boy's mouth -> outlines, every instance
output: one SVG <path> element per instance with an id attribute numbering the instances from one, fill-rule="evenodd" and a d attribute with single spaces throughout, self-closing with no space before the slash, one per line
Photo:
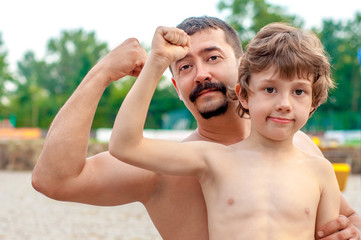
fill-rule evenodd
<path id="1" fill-rule="evenodd" d="M 294 122 L 294 119 L 285 118 L 277 117 L 268 117 L 268 119 L 276 123 L 285 124 L 289 123 Z"/>

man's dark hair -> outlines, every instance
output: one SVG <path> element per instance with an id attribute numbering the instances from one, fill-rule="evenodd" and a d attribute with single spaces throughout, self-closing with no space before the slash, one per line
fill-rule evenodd
<path id="1" fill-rule="evenodd" d="M 242 57 L 243 52 L 241 42 L 239 37 L 237 33 L 229 24 L 218 18 L 214 17 L 204 16 L 199 17 L 191 17 L 186 19 L 176 27 L 184 31 L 190 36 L 198 32 L 208 29 L 222 29 L 225 33 L 226 42 L 233 48 L 236 58 Z"/>

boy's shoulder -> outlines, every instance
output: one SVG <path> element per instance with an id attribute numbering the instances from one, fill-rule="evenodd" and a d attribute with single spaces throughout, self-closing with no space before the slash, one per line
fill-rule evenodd
<path id="1" fill-rule="evenodd" d="M 313 171 L 320 177 L 324 177 L 334 174 L 334 170 L 331 162 L 327 159 L 325 157 L 314 154 L 306 153 L 308 152 L 303 152 L 303 153 L 305 157 L 305 162 L 309 167 Z"/>

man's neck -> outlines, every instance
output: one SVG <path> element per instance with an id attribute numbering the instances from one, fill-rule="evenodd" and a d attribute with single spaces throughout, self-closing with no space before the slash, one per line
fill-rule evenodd
<path id="1" fill-rule="evenodd" d="M 250 129 L 250 120 L 239 117 L 235 112 L 230 113 L 228 109 L 228 112 L 220 116 L 214 117 L 210 119 L 200 119 L 198 122 L 198 128 L 184 141 L 208 141 L 215 142 L 226 145 L 231 145 L 243 140 L 249 135 Z"/>

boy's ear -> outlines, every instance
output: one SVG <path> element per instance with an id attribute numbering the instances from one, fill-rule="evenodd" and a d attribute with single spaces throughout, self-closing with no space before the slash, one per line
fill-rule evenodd
<path id="1" fill-rule="evenodd" d="M 311 110 L 309 114 L 309 117 L 311 117 L 315 111 L 316 111 L 317 107 L 311 107 Z"/>
<path id="2" fill-rule="evenodd" d="M 243 107 L 243 108 L 248 109 L 248 100 L 241 97 L 241 93 L 242 89 L 240 85 L 238 84 L 236 84 L 235 89 L 236 94 L 239 101 Z"/>
<path id="3" fill-rule="evenodd" d="M 180 93 L 176 82 L 174 78 L 172 77 L 171 79 L 174 87 L 175 87 L 176 90 L 180 100 L 183 101 L 183 100 Z"/>

